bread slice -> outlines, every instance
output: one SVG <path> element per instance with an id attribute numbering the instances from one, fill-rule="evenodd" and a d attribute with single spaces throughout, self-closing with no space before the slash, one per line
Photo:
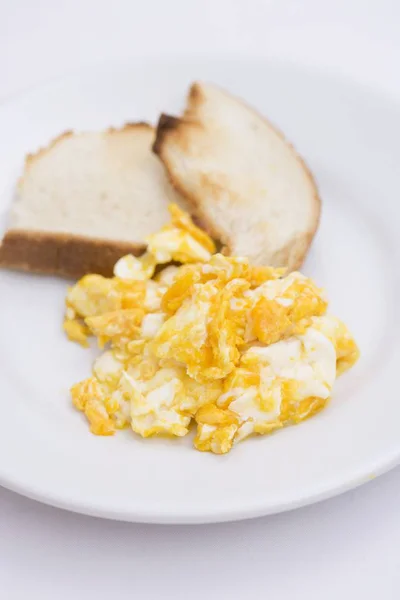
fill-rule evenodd
<path id="1" fill-rule="evenodd" d="M 304 162 L 279 131 L 254 110 L 228 93 L 211 84 L 195 83 L 190 89 L 186 109 L 182 118 L 161 115 L 153 150 L 163 161 L 172 183 L 190 205 L 200 224 L 212 235 L 222 242 L 225 252 L 232 255 L 247 256 L 255 263 L 295 269 L 302 263 L 318 226 L 320 210 L 320 201 L 316 185 Z"/>
<path id="2" fill-rule="evenodd" d="M 114 263 L 124 254 L 131 253 L 138 255 L 145 250 L 144 237 L 169 222 L 168 203 L 181 201 L 167 179 L 163 165 L 151 151 L 155 129 L 146 123 L 137 123 L 99 133 L 95 132 L 77 134 L 66 132 L 54 140 L 47 148 L 27 157 L 24 172 L 18 184 L 18 193 L 11 210 L 9 227 L 0 247 L 0 266 L 77 278 L 88 272 L 111 275 Z"/>

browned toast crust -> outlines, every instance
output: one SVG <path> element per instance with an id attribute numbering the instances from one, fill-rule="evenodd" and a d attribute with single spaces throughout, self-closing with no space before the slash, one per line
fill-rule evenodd
<path id="1" fill-rule="evenodd" d="M 162 113 L 160 116 L 156 131 L 156 137 L 152 147 L 153 152 L 160 158 L 166 168 L 166 172 L 170 182 L 186 201 L 191 210 L 191 215 L 195 220 L 197 225 L 206 231 L 212 237 L 222 244 L 221 252 L 230 255 L 229 239 L 224 232 L 219 229 L 209 218 L 196 197 L 188 194 L 186 190 L 174 176 L 173 170 L 170 168 L 169 163 L 164 151 L 165 145 L 172 137 L 176 136 L 180 138 L 181 145 L 186 136 L 185 128 L 198 126 L 195 122 L 191 122 L 184 117 L 179 118 Z"/>
<path id="2" fill-rule="evenodd" d="M 130 253 L 138 256 L 145 250 L 145 246 L 127 242 L 119 242 L 61 233 L 44 232 L 25 230 L 9 230 L 5 235 L 0 246 L 0 267 L 51 275 L 56 275 L 76 279 L 88 273 L 95 273 L 107 276 L 112 276 L 114 263 L 121 257 Z"/>

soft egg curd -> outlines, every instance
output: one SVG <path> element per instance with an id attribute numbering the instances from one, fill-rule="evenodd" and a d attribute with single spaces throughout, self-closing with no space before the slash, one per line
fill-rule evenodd
<path id="1" fill-rule="evenodd" d="M 147 238 L 148 251 L 139 258 L 129 255 L 122 258 L 115 265 L 113 278 L 107 278 L 94 274 L 84 276 L 67 292 L 64 330 L 70 339 L 87 347 L 89 336 L 95 336 L 104 352 L 95 360 L 92 375 L 71 388 L 72 401 L 75 407 L 84 413 L 95 435 L 112 435 L 117 430 L 130 426 L 135 433 L 145 437 L 157 435 L 185 436 L 193 422 L 197 428 L 194 443 L 195 449 L 220 454 L 228 453 L 236 443 L 254 434 L 268 434 L 286 425 L 299 423 L 322 409 L 329 400 L 336 377 L 348 369 L 358 360 L 359 353 L 356 343 L 346 327 L 338 318 L 327 314 L 327 298 L 312 280 L 297 272 L 286 275 L 284 269 L 251 265 L 246 258 L 226 256 L 217 252 L 213 240 L 192 222 L 191 218 L 175 205 L 170 205 L 171 223 Z"/>

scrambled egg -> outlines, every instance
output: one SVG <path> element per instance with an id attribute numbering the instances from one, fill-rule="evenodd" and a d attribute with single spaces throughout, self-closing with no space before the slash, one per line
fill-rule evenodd
<path id="1" fill-rule="evenodd" d="M 64 329 L 70 339 L 87 347 L 90 335 L 97 338 L 99 347 L 106 350 L 95 360 L 92 376 L 71 388 L 73 405 L 87 416 L 93 434 L 112 435 L 116 430 L 129 426 L 136 433 L 144 437 L 155 435 L 186 436 L 192 422 L 197 428 L 194 443 L 195 449 L 222 454 L 228 452 L 234 444 L 253 434 L 267 434 L 286 425 L 299 423 L 324 407 L 330 397 L 336 376 L 347 370 L 358 360 L 359 352 L 356 344 L 343 322 L 327 313 L 327 300 L 323 292 L 309 279 L 297 272 L 285 276 L 284 270 L 250 265 L 245 258 L 217 255 L 213 241 L 174 204 L 170 208 L 172 223 L 147 239 L 148 249 L 142 257 L 126 256 L 116 262 L 113 279 L 88 274 L 70 288 L 67 295 Z M 157 265 L 167 265 L 157 273 Z"/>

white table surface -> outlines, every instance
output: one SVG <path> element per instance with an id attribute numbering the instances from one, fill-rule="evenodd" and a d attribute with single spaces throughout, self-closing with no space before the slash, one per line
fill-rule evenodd
<path id="1" fill-rule="evenodd" d="M 44 506 L 0 488 L 0 600 L 67 600 L 119 598 L 191 598 L 195 600 L 258 598 L 324 600 L 370 599 L 397 600 L 400 596 L 400 467 L 362 487 L 337 498 L 293 512 L 247 522 L 208 526 L 145 526 L 98 520 Z M 326 68 L 374 85 L 400 97 L 399 58 L 400 3 L 395 0 L 267 0 L 0 0 L 0 99 L 37 82 L 84 65 L 112 58 L 163 54 L 276 56 Z"/>

